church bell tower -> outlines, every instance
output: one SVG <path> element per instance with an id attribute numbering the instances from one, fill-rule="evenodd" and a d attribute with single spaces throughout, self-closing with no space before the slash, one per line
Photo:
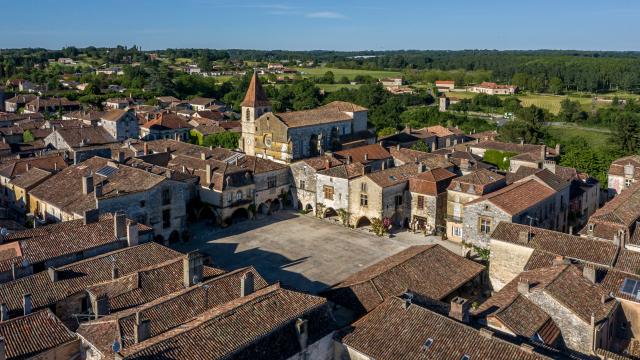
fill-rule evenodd
<path id="1" fill-rule="evenodd" d="M 254 71 L 246 94 L 241 106 L 241 114 L 242 134 L 239 146 L 247 155 L 255 156 L 255 139 L 256 127 L 255 120 L 265 113 L 272 111 L 271 104 L 266 95 L 258 77 L 256 72 Z"/>

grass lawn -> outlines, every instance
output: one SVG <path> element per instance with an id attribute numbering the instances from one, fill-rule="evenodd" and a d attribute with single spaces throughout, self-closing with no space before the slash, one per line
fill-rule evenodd
<path id="1" fill-rule="evenodd" d="M 586 140 L 593 148 L 600 149 L 605 149 L 609 147 L 611 143 L 610 137 L 611 135 L 605 129 L 589 128 L 567 125 L 558 126 L 558 125 L 548 126 L 549 133 L 561 143 L 572 137 L 580 137 Z"/>
<path id="2" fill-rule="evenodd" d="M 358 84 L 357 85 L 345 84 L 316 84 L 317 87 L 327 92 L 331 92 L 344 88 L 352 89 L 356 89 L 360 87 L 362 85 Z"/>
<path id="3" fill-rule="evenodd" d="M 560 104 L 563 99 L 567 97 L 566 95 L 554 95 L 532 94 L 519 94 L 515 96 L 521 100 L 521 104 L 525 107 L 533 105 L 545 109 L 554 114 L 558 114 L 560 110 Z M 586 112 L 592 109 L 592 99 L 589 97 L 581 97 L 568 95 L 568 97 L 573 101 L 578 101 Z M 473 97 L 478 94 L 470 92 L 450 92 L 447 96 L 463 99 L 473 98 Z M 599 104 L 595 106 L 604 106 L 606 105 Z M 510 95 L 500 96 L 504 98 Z"/>
<path id="4" fill-rule="evenodd" d="M 304 77 L 313 76 L 320 76 L 324 75 L 328 71 L 333 72 L 336 79 L 337 80 L 343 76 L 345 76 L 351 80 L 360 75 L 368 75 L 372 77 L 377 79 L 387 77 L 398 77 L 402 75 L 402 73 L 397 71 L 373 71 L 365 70 L 343 69 L 323 67 L 317 67 L 313 68 L 293 68 L 302 73 Z"/>

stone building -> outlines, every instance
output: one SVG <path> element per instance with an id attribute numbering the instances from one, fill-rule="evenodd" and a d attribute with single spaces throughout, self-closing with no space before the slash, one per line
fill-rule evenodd
<path id="1" fill-rule="evenodd" d="M 124 212 L 129 218 L 152 227 L 157 237 L 164 239 L 178 240 L 186 224 L 186 208 L 193 195 L 193 184 L 175 179 L 175 174 L 168 170 L 161 174 L 157 174 L 100 157 L 95 157 L 81 163 L 69 167 L 49 178 L 29 192 L 30 200 L 30 208 L 38 220 L 45 222 L 58 222 L 84 218 L 87 211 L 97 209 L 100 213 L 113 212 Z"/>
<path id="2" fill-rule="evenodd" d="M 316 214 L 322 217 L 330 217 L 339 215 L 339 212 L 346 211 L 346 214 L 351 214 L 351 184 L 353 180 L 365 175 L 369 171 L 367 167 L 360 163 L 353 163 L 348 161 L 346 163 L 318 171 L 316 178 L 316 197 L 317 203 L 316 210 Z M 348 223 L 352 225 L 351 219 L 347 219 Z"/>
<path id="3" fill-rule="evenodd" d="M 105 112 L 100 115 L 100 119 L 98 125 L 103 127 L 112 137 L 119 141 L 125 140 L 129 138 L 137 139 L 139 136 L 139 126 L 137 117 L 135 116 L 133 112 L 117 109 L 113 109 Z"/>
<path id="4" fill-rule="evenodd" d="M 317 156 L 319 157 L 310 158 L 295 162 L 289 166 L 292 178 L 291 185 L 291 190 L 293 197 L 293 203 L 296 204 L 298 209 L 313 212 L 317 209 L 317 178 L 320 171 L 328 170 L 333 167 L 343 165 L 343 162 L 330 155 Z"/>
<path id="5" fill-rule="evenodd" d="M 422 163 L 426 169 L 432 170 L 430 169 L 442 168 L 454 173 L 458 173 L 453 163 L 449 161 L 450 157 L 449 154 L 435 154 L 401 147 L 398 146 L 390 148 L 390 153 L 394 160 L 394 164 L 397 166 L 401 165 Z"/>
<path id="6" fill-rule="evenodd" d="M 485 247 L 489 246 L 489 236 L 497 224 L 502 221 L 529 224 L 548 229 L 567 231 L 567 222 L 569 198 L 569 184 L 557 178 L 553 178 L 553 173 L 546 172 L 543 179 L 539 177 L 528 177 L 501 189 L 488 194 L 464 204 L 464 216 L 462 220 L 464 240 L 478 246 Z"/>
<path id="7" fill-rule="evenodd" d="M 242 136 L 240 140 L 240 149 L 248 155 L 255 156 L 280 162 L 289 163 L 303 158 L 318 156 L 329 150 L 338 150 L 345 141 L 352 142 L 359 139 L 372 144 L 375 140 L 375 135 L 368 130 L 367 123 L 367 109 L 354 104 L 342 102 L 334 102 L 311 110 L 288 112 L 275 114 L 255 72 L 242 105 Z"/>
<path id="8" fill-rule="evenodd" d="M 453 179 L 447 189 L 446 204 L 446 230 L 447 238 L 454 241 L 462 242 L 465 236 L 463 230 L 464 208 L 465 204 L 506 186 L 505 177 L 495 172 L 485 169 L 481 169 L 466 175 Z"/>
<path id="9" fill-rule="evenodd" d="M 630 155 L 613 161 L 608 171 L 608 184 L 609 198 L 619 194 L 624 190 L 628 188 L 640 178 L 640 155 Z"/>
<path id="10" fill-rule="evenodd" d="M 113 144 L 118 141 L 103 127 L 83 126 L 85 127 L 68 128 L 56 129 L 44 139 L 45 144 L 59 150 L 66 150 L 73 151 L 103 145 Z"/>
<path id="11" fill-rule="evenodd" d="M 545 145 L 526 144 L 522 142 L 519 144 L 503 142 L 493 140 L 481 141 L 469 143 L 468 147 L 472 154 L 477 155 L 484 158 L 484 155 L 487 150 L 498 151 L 510 155 L 510 172 L 516 172 L 520 166 L 524 166 L 538 169 L 543 168 L 544 160 L 556 160 L 560 153 L 559 144 L 554 148 L 550 148 Z"/>
<path id="12" fill-rule="evenodd" d="M 445 215 L 447 211 L 447 188 L 456 175 L 442 168 L 437 168 L 419 174 L 409 179 L 409 201 L 411 217 L 410 224 L 410 228 L 415 231 L 423 231 L 427 233 L 431 233 L 445 230 Z"/>
<path id="13" fill-rule="evenodd" d="M 187 119 L 174 113 L 162 112 L 154 119 L 148 121 L 140 126 L 140 138 L 144 140 L 172 139 L 176 140 L 187 141 L 189 137 L 189 132 L 193 127 L 189 124 Z"/>
<path id="14" fill-rule="evenodd" d="M 340 160 L 344 163 L 359 163 L 367 167 L 368 172 L 375 172 L 394 166 L 394 160 L 390 153 L 384 147 L 379 144 L 371 144 L 338 151 L 332 153 L 332 156 Z"/>

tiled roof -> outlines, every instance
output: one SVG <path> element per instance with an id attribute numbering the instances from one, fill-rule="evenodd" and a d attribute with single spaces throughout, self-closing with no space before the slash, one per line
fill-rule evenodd
<path id="1" fill-rule="evenodd" d="M 101 114 L 100 118 L 101 120 L 117 122 L 122 120 L 128 112 L 120 109 L 112 109 Z"/>
<path id="2" fill-rule="evenodd" d="M 317 171 L 326 169 L 327 164 L 329 168 L 344 164 L 343 162 L 333 156 L 329 155 L 322 155 L 316 157 L 308 158 L 300 161 L 305 163 Z"/>
<path id="3" fill-rule="evenodd" d="M 37 168 L 32 168 L 26 172 L 16 177 L 10 181 L 10 184 L 16 187 L 24 189 L 29 189 L 47 178 L 53 174 L 48 171 Z"/>
<path id="4" fill-rule="evenodd" d="M 378 144 L 372 144 L 339 151 L 335 152 L 335 157 L 342 160 L 347 159 L 350 155 L 351 159 L 351 162 L 356 162 L 364 164 L 367 164 L 372 161 L 378 161 L 385 160 L 391 158 L 391 155 L 385 148 Z M 365 155 L 368 158 L 365 161 Z"/>
<path id="5" fill-rule="evenodd" d="M 244 99 L 241 105 L 243 107 L 265 107 L 271 105 L 269 101 L 258 77 L 255 71 L 252 77 Z"/>
<path id="6" fill-rule="evenodd" d="M 6 359 L 11 360 L 24 360 L 37 358 L 38 355 L 78 339 L 77 335 L 72 332 L 48 309 L 44 309 L 30 314 L 6 321 L 0 322 L 0 337 L 4 337 Z"/>
<path id="7" fill-rule="evenodd" d="M 537 179 L 551 188 L 556 191 L 559 191 L 569 186 L 571 184 L 567 181 L 556 175 L 547 169 L 543 169 L 536 172 L 530 177 Z M 525 181 L 525 179 L 521 179 L 523 180 L 518 181 Z"/>
<path id="8" fill-rule="evenodd" d="M 604 266 L 613 266 L 617 255 L 617 247 L 613 242 L 591 239 L 545 229 L 512 223 L 500 222 L 491 235 L 491 239 L 507 242 L 531 248 L 548 252 L 570 258 Z M 524 233 L 531 234 L 528 241 L 520 238 L 520 233 Z"/>
<path id="9" fill-rule="evenodd" d="M 469 145 L 473 148 L 489 149 L 496 150 L 500 151 L 513 152 L 517 154 L 529 152 L 535 152 L 540 153 L 544 145 L 524 144 L 519 144 L 503 142 L 495 141 L 482 141 L 482 142 Z"/>
<path id="10" fill-rule="evenodd" d="M 419 172 L 418 165 L 414 164 L 408 164 L 399 166 L 385 169 L 377 172 L 371 173 L 365 175 L 372 180 L 376 184 L 383 188 L 388 187 L 402 183 L 407 182 L 409 178 L 418 174 Z"/>
<path id="11" fill-rule="evenodd" d="M 409 179 L 409 191 L 413 193 L 426 194 L 434 196 L 446 192 L 447 187 L 452 179 L 456 177 L 456 175 L 443 168 L 436 168 L 419 174 Z"/>
<path id="12" fill-rule="evenodd" d="M 512 360 L 549 359 L 536 353 L 530 353 L 516 345 L 507 342 L 494 337 L 485 336 L 479 331 L 471 327 L 412 303 L 405 309 L 405 300 L 395 297 L 391 297 L 370 313 L 353 324 L 348 333 L 340 340 L 347 346 L 371 358 L 379 360 L 430 359 L 437 360 L 443 359 L 460 360 L 465 354 L 471 359 Z M 424 344 L 431 338 L 431 343 L 427 348 Z"/>
<path id="13" fill-rule="evenodd" d="M 321 108 L 330 109 L 334 109 L 343 112 L 357 112 L 368 111 L 368 109 L 366 108 L 353 103 L 341 101 L 334 101 L 320 107 Z"/>
<path id="14" fill-rule="evenodd" d="M 365 175 L 365 166 L 360 163 L 353 163 L 349 164 L 343 164 L 331 167 L 330 169 L 318 171 L 318 174 L 326 175 L 327 176 L 345 179 L 352 179 L 361 176 Z"/>
<path id="15" fill-rule="evenodd" d="M 515 334 L 527 338 L 532 338 L 549 322 L 553 323 L 553 321 L 547 313 L 523 296 L 517 295 L 513 301 L 508 305 L 499 310 L 492 315 L 508 328 Z M 554 323 L 555 331 L 555 335 L 546 343 L 553 343 L 560 333 Z"/>
<path id="16" fill-rule="evenodd" d="M 254 290 L 260 290 L 268 285 L 264 279 L 252 268 L 244 268 L 209 279 L 185 289 L 176 289 L 176 291 L 166 295 L 157 297 L 150 301 L 133 308 L 103 317 L 98 320 L 82 324 L 78 330 L 81 335 L 91 343 L 97 346 L 103 354 L 114 355 L 111 347 L 113 339 L 124 339 L 121 344 L 123 349 L 134 346 L 134 325 L 136 313 L 152 323 L 150 336 L 154 337 L 177 327 L 210 310 L 240 297 L 241 277 L 248 273 L 252 273 L 254 281 Z"/>
<path id="17" fill-rule="evenodd" d="M 464 134 L 464 132 L 458 129 L 445 127 L 441 125 L 434 125 L 423 129 L 430 133 L 431 133 L 439 137 L 443 137 L 455 135 L 459 135 Z"/>
<path id="18" fill-rule="evenodd" d="M 597 237 L 613 240 L 620 226 L 624 227 L 630 230 L 640 216 L 640 207 L 637 205 L 640 204 L 640 183 L 634 183 L 627 189 L 600 208 L 590 217 L 589 224 L 594 224 L 593 235 Z M 580 233 L 586 233 L 587 226 Z"/>
<path id="19" fill-rule="evenodd" d="M 88 286 L 110 280 L 113 263 L 117 264 L 121 276 L 135 272 L 155 264 L 185 256 L 168 248 L 154 243 L 147 243 L 134 247 L 130 247 L 104 254 L 58 268 L 58 281 L 52 282 L 48 272 L 41 272 L 0 285 L 0 300 L 8 306 L 10 312 L 15 313 L 21 312 L 23 294 L 31 293 L 34 310 L 47 307 L 80 291 L 84 291 Z"/>
<path id="20" fill-rule="evenodd" d="M 214 99 L 210 98 L 196 97 L 190 100 L 189 99 L 189 103 L 193 105 L 204 105 L 204 106 L 208 105 L 214 101 Z"/>
<path id="21" fill-rule="evenodd" d="M 108 144 L 116 142 L 116 141 L 104 128 L 87 126 L 88 127 L 78 127 L 57 129 L 55 130 L 59 135 L 70 147 L 75 148 L 84 146 L 88 146 Z"/>
<path id="22" fill-rule="evenodd" d="M 321 298 L 283 289 L 277 285 L 273 285 L 209 310 L 180 326 L 125 349 L 121 353 L 124 359 L 154 358 L 161 357 L 165 359 L 286 359 L 301 351 L 296 335 L 294 323 L 300 318 L 307 320 L 308 342 L 310 344 L 331 333 L 336 327 L 327 302 Z"/>
<path id="23" fill-rule="evenodd" d="M 416 163 L 420 162 L 424 164 L 428 169 L 443 168 L 448 168 L 454 165 L 449 161 L 445 157 L 441 155 L 423 152 L 421 151 L 404 148 L 398 149 L 394 147 L 390 148 L 390 150 L 392 157 L 406 163 Z"/>
<path id="24" fill-rule="evenodd" d="M 352 116 L 336 109 L 319 107 L 319 108 L 314 109 L 279 113 L 275 114 L 287 127 L 291 128 L 330 123 L 348 121 L 352 120 Z"/>
<path id="25" fill-rule="evenodd" d="M 483 201 L 487 201 L 498 207 L 510 215 L 516 215 L 528 209 L 538 203 L 554 195 L 556 192 L 548 187 L 533 179 L 519 182 L 483 196 L 464 205 L 469 206 Z"/>
<path id="26" fill-rule="evenodd" d="M 613 175 L 620 176 L 624 176 L 624 171 L 625 165 L 633 165 L 635 170 L 634 173 L 634 178 L 640 177 L 640 155 L 632 155 L 623 157 L 613 161 L 609 169 L 608 174 Z"/>
<path id="27" fill-rule="evenodd" d="M 16 159 L 3 162 L 0 166 L 0 176 L 2 176 L 11 179 L 26 172 L 30 168 L 37 168 L 48 171 L 61 170 L 67 167 L 67 165 L 62 155 L 57 154 L 50 156 L 44 156 L 20 159 Z"/>
<path id="28" fill-rule="evenodd" d="M 452 181 L 449 187 L 450 190 L 465 192 L 469 192 L 469 188 L 473 187 L 473 193 L 479 195 L 484 195 L 486 185 L 494 184 L 504 181 L 505 177 L 502 175 L 492 171 L 484 169 L 481 169 L 457 178 Z"/>
<path id="29" fill-rule="evenodd" d="M 441 300 L 463 285 L 476 277 L 484 270 L 484 266 L 454 254 L 440 245 L 428 245 L 424 246 L 413 246 L 387 258 L 353 275 L 329 289 L 326 293 L 330 300 L 343 305 L 357 312 L 368 312 L 390 297 L 399 295 L 408 289 L 424 296 L 437 300 Z"/>
<path id="30" fill-rule="evenodd" d="M 176 114 L 172 113 L 162 113 L 155 119 L 147 122 L 141 126 L 141 127 L 153 130 L 166 130 L 189 129 L 193 127 L 188 124 L 188 120 Z"/>
<path id="31" fill-rule="evenodd" d="M 67 212 L 82 215 L 84 211 L 94 209 L 96 205 L 94 192 L 83 194 L 82 189 L 82 177 L 92 174 L 94 185 L 102 184 L 102 198 L 109 197 L 115 197 L 149 190 L 167 179 L 165 176 L 154 174 L 144 170 L 121 164 L 99 157 L 94 157 L 81 163 L 69 167 L 51 177 L 36 187 L 30 192 L 31 196 L 55 206 Z M 99 175 L 97 171 L 107 166 L 116 170 L 107 176 Z M 64 187 L 59 185 L 64 183 Z"/>

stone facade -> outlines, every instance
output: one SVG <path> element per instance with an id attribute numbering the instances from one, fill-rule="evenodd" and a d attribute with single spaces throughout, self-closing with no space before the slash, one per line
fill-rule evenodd
<path id="1" fill-rule="evenodd" d="M 462 223 L 463 240 L 474 245 L 482 247 L 488 247 L 491 232 L 499 222 L 504 221 L 509 222 L 513 222 L 513 217 L 509 214 L 485 200 L 486 201 L 479 202 L 464 206 L 464 215 Z"/>
<path id="2" fill-rule="evenodd" d="M 533 252 L 532 248 L 521 246 L 514 244 L 491 239 L 490 244 L 491 249 L 489 267 L 489 277 L 493 291 L 499 291 L 507 284 L 518 276 L 524 269 Z"/>
<path id="3" fill-rule="evenodd" d="M 350 201 L 349 180 L 344 178 L 334 177 L 322 174 L 318 174 L 316 184 L 316 194 L 317 204 L 319 204 L 323 210 L 323 215 L 333 215 L 332 210 L 337 213 L 337 211 L 341 209 L 350 212 Z"/>
<path id="4" fill-rule="evenodd" d="M 317 207 L 316 202 L 317 173 L 315 169 L 307 164 L 303 160 L 290 165 L 291 179 L 292 201 L 299 206 L 299 210 L 310 210 L 314 211 Z"/>
<path id="5" fill-rule="evenodd" d="M 139 136 L 140 130 L 137 118 L 133 113 L 127 112 L 120 120 L 114 121 L 102 119 L 99 124 L 112 136 L 119 141 L 131 138 L 137 139 Z"/>
<path id="6" fill-rule="evenodd" d="M 430 233 L 440 227 L 444 226 L 444 215 L 446 212 L 446 193 L 440 194 L 437 196 L 423 194 L 412 192 L 408 192 L 408 204 L 410 208 L 411 217 L 410 222 L 410 227 L 415 230 L 423 230 Z M 422 207 L 418 205 L 422 203 Z"/>
<path id="7" fill-rule="evenodd" d="M 448 239 L 459 242 L 463 240 L 464 235 L 462 222 L 464 217 L 464 204 L 465 204 L 481 196 L 468 193 L 449 189 L 447 192 L 446 219 L 446 231 Z"/>

